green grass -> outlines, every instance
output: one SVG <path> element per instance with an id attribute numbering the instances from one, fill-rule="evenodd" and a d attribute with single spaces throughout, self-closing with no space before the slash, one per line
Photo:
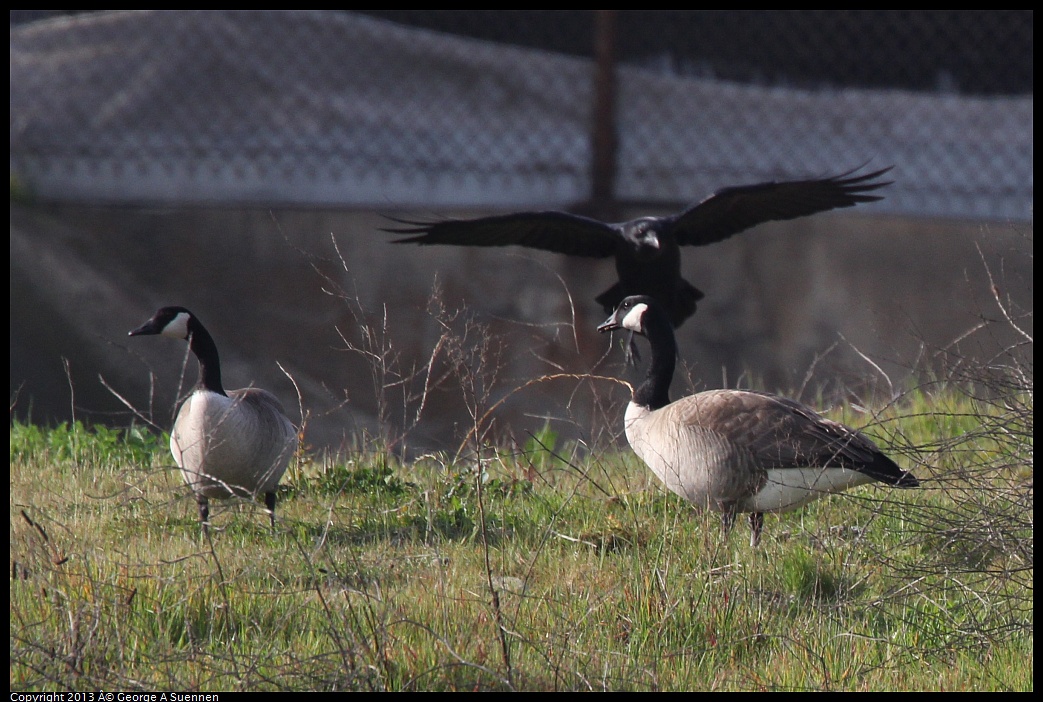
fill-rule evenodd
<path id="1" fill-rule="evenodd" d="M 587 453 L 561 443 L 550 427 L 521 448 L 483 447 L 481 461 L 432 454 L 407 463 L 374 448 L 345 459 L 303 455 L 284 480 L 274 533 L 260 504 L 213 501 L 212 540 L 201 535 L 195 505 L 170 459 L 165 439 L 142 431 L 73 425 L 47 429 L 11 422 L 10 681 L 12 690 L 487 690 L 1032 690 L 1031 446 L 989 428 L 1013 426 L 1002 407 L 987 407 L 952 389 L 934 395 L 914 394 L 879 415 L 867 430 L 924 480 L 924 490 L 898 491 L 868 486 L 816 502 L 799 512 L 767 517 L 762 545 L 751 550 L 745 522 L 725 536 L 718 515 L 700 513 L 662 489 L 634 455 L 608 446 Z M 848 406 L 830 415 L 860 427 L 869 420 Z"/>

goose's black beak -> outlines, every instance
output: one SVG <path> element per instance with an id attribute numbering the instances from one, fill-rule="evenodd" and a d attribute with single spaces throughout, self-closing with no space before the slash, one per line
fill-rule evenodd
<path id="1" fill-rule="evenodd" d="M 128 333 L 128 336 L 147 335 L 153 335 L 161 333 L 156 327 L 154 320 L 150 320 L 139 327 L 132 330 Z"/>

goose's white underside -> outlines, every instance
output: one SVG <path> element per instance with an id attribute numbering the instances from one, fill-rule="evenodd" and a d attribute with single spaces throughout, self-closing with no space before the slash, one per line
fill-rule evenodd
<path id="1" fill-rule="evenodd" d="M 266 403 L 278 403 L 270 393 L 257 389 L 232 391 L 228 396 L 205 390 L 198 390 L 192 393 L 179 411 L 170 440 L 171 452 L 187 484 L 197 493 L 209 498 L 226 498 L 232 495 L 252 496 L 275 490 L 297 446 L 297 433 L 287 418 Z"/>
<path id="2" fill-rule="evenodd" d="M 822 496 L 873 481 L 870 476 L 842 467 L 766 468 L 760 466 L 738 446 L 728 443 L 718 434 L 699 426 L 661 423 L 655 436 L 647 436 L 649 409 L 630 402 L 625 415 L 626 435 L 633 450 L 668 489 L 701 508 L 722 512 L 781 512 L 796 509 Z"/>
<path id="3" fill-rule="evenodd" d="M 827 494 L 839 492 L 855 486 L 873 482 L 873 479 L 865 474 L 842 467 L 768 469 L 766 483 L 755 495 L 741 503 L 740 510 L 755 512 L 782 512 L 796 509 Z"/>

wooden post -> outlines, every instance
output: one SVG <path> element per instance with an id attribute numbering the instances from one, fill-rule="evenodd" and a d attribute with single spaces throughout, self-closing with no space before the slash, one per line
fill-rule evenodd
<path id="1" fill-rule="evenodd" d="M 615 196 L 615 183 L 617 167 L 616 88 L 616 50 L 617 10 L 596 10 L 595 15 L 594 36 L 595 76 L 594 102 L 592 113 L 592 185 L 589 214 L 600 219 L 615 221 L 620 217 Z"/>

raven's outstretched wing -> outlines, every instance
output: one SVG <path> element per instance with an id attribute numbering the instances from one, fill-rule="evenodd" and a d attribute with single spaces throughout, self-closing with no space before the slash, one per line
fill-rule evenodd
<path id="1" fill-rule="evenodd" d="M 883 199 L 880 195 L 867 194 L 893 182 L 875 180 L 893 168 L 889 167 L 859 176 L 852 176 L 850 171 L 829 178 L 771 182 L 723 188 L 668 220 L 670 229 L 679 245 L 704 245 L 717 242 L 764 222 L 793 219 L 824 211 Z"/>
<path id="2" fill-rule="evenodd" d="M 622 237 L 614 226 L 590 218 L 559 211 L 545 211 L 508 214 L 465 220 L 447 220 L 428 222 L 392 219 L 409 227 L 383 228 L 388 232 L 415 235 L 396 240 L 392 243 L 414 243 L 424 245 L 440 244 L 464 246 L 500 246 L 515 245 L 568 255 L 601 258 L 615 255 Z"/>

